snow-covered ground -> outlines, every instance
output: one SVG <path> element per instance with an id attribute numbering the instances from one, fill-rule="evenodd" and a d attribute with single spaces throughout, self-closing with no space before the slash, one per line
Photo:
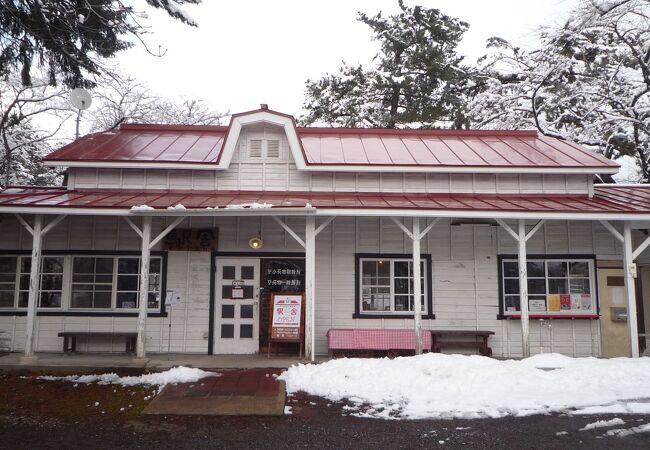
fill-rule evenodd
<path id="1" fill-rule="evenodd" d="M 109 373 L 98 375 L 74 375 L 58 377 L 54 376 L 41 376 L 37 379 L 52 381 L 67 381 L 80 384 L 84 384 L 95 383 L 105 385 L 109 384 L 125 386 L 146 385 L 158 386 L 160 391 L 166 384 L 187 383 L 196 382 L 203 378 L 211 376 L 220 376 L 220 373 L 206 371 L 196 368 L 192 368 L 181 366 L 162 372 L 146 374 L 139 376 L 131 376 L 121 377 L 114 373 Z"/>
<path id="2" fill-rule="evenodd" d="M 348 401 L 352 406 L 352 414 L 363 417 L 420 419 L 419 418 L 496 418 L 506 416 L 522 416 L 555 412 L 571 412 L 583 414 L 624 413 L 650 413 L 650 384 L 650 358 L 629 359 L 572 358 L 556 354 L 544 354 L 521 360 L 498 360 L 480 356 L 449 355 L 430 353 L 418 356 L 389 359 L 337 359 L 321 364 L 295 365 L 286 370 L 278 379 L 285 380 L 288 394 L 301 391 L 335 401 Z"/>

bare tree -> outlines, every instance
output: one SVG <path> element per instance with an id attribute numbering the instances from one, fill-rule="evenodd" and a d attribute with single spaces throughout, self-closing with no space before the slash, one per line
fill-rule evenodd
<path id="1" fill-rule="evenodd" d="M 227 114 L 212 109 L 203 100 L 195 99 L 187 99 L 177 102 L 155 95 L 143 84 L 131 77 L 117 74 L 113 74 L 104 79 L 98 88 L 93 92 L 94 100 L 94 105 L 89 114 L 91 122 L 90 130 L 94 132 L 114 129 L 122 123 L 151 123 L 197 125 L 219 125 Z"/>
<path id="2" fill-rule="evenodd" d="M 49 148 L 49 142 L 56 139 L 57 134 L 66 121 L 72 114 L 67 101 L 67 90 L 63 87 L 53 87 L 49 85 L 48 80 L 34 80 L 32 86 L 25 87 L 18 76 L 9 76 L 6 80 L 0 81 L 0 147 L 2 158 L 2 183 L 5 187 L 15 182 L 22 181 L 29 181 L 29 175 L 24 174 L 34 164 L 39 164 L 40 158 Z"/>

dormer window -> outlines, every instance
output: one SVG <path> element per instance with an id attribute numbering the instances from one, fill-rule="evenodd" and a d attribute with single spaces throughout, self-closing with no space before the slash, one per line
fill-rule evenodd
<path id="1" fill-rule="evenodd" d="M 248 154 L 249 158 L 271 158 L 276 159 L 280 157 L 280 140 L 276 139 L 249 139 L 249 145 Z"/>

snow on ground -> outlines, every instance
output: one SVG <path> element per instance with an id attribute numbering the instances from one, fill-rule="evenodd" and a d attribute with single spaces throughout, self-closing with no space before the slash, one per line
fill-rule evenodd
<path id="1" fill-rule="evenodd" d="M 470 418 L 518 416 L 579 410 L 581 414 L 601 414 L 603 407 L 617 409 L 611 412 L 627 411 L 631 404 L 638 411 L 646 407 L 646 412 L 650 412 L 650 403 L 643 403 L 638 400 L 650 399 L 650 358 L 618 358 L 612 359 L 572 358 L 556 354 L 544 354 L 521 360 L 498 360 L 486 357 L 430 353 L 418 356 L 389 359 L 335 359 L 322 364 L 295 365 L 286 370 L 278 379 L 285 380 L 288 394 L 302 391 L 334 401 L 347 401 L 352 407 L 348 411 L 357 416 L 389 419 L 398 418 L 416 419 L 423 418 Z M 590 411 L 589 407 L 598 407 L 602 409 Z"/>
<path id="2" fill-rule="evenodd" d="M 109 373 L 98 375 L 74 375 L 57 377 L 55 376 L 39 376 L 37 379 L 51 381 L 66 381 L 84 384 L 96 383 L 102 385 L 108 385 L 108 384 L 125 386 L 146 385 L 155 385 L 159 387 L 159 391 L 167 384 L 185 383 L 196 382 L 203 378 L 213 376 L 220 376 L 221 374 L 214 372 L 204 371 L 197 368 L 190 368 L 182 366 L 178 366 L 163 372 L 153 373 L 136 376 L 129 376 L 121 377 L 114 373 Z"/>
<path id="3" fill-rule="evenodd" d="M 645 433 L 650 432 L 650 423 L 627 429 L 614 429 L 607 431 L 606 436 L 612 436 L 623 437 L 635 434 L 641 433 Z"/>
<path id="4" fill-rule="evenodd" d="M 621 425 L 625 425 L 625 421 L 619 418 L 615 418 L 610 420 L 602 420 L 587 424 L 587 425 L 578 431 L 584 431 L 591 430 L 599 428 L 603 428 Z"/>

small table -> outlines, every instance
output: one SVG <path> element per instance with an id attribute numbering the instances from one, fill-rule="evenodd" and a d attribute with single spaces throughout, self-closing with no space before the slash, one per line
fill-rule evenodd
<path id="1" fill-rule="evenodd" d="M 431 330 L 432 342 L 432 352 L 440 352 L 442 347 L 446 345 L 448 346 L 470 348 L 477 349 L 482 356 L 492 356 L 492 350 L 488 345 L 489 336 L 494 335 L 494 331 L 484 330 Z M 472 337 L 472 341 L 467 339 Z"/>
<path id="2" fill-rule="evenodd" d="M 127 332 L 104 332 L 67 331 L 63 332 L 59 332 L 58 336 L 64 338 L 63 349 L 64 353 L 76 352 L 76 341 L 77 337 L 122 337 L 126 339 L 125 349 L 126 353 L 134 353 L 137 336 L 137 333 Z"/>

